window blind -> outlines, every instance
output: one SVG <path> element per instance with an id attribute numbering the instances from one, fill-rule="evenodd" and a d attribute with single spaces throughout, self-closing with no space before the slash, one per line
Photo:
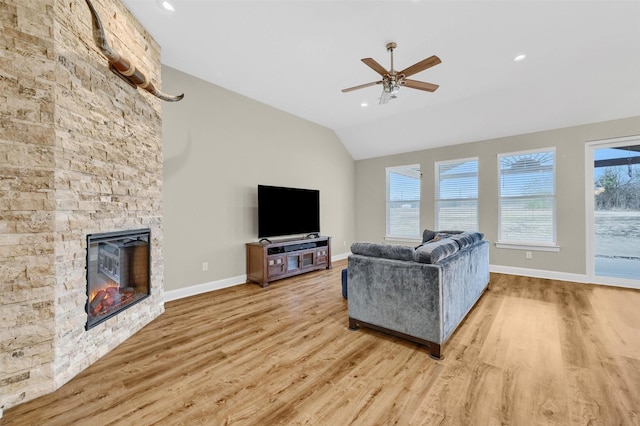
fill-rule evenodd
<path id="1" fill-rule="evenodd" d="M 397 167 L 387 168 L 387 198 L 386 202 L 387 208 L 387 222 L 386 237 L 420 238 L 420 179 L 421 175 L 419 165 L 410 165 Z"/>
<path id="2" fill-rule="evenodd" d="M 478 230 L 478 158 L 468 159 L 436 163 L 436 229 L 445 230 Z"/>
<path id="3" fill-rule="evenodd" d="M 500 242 L 544 243 L 555 244 L 555 150 L 550 150 L 505 154 L 499 155 L 499 169 L 500 203 L 499 209 L 500 223 L 500 233 L 499 238 Z"/>

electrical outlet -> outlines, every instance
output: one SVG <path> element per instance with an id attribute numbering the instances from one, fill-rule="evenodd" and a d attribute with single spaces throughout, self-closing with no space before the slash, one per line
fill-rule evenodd
<path id="1" fill-rule="evenodd" d="M 345 246 L 347 245 L 347 241 L 345 240 L 343 243 L 344 247 Z"/>
<path id="2" fill-rule="evenodd" d="M 203 262 L 202 265 L 202 271 L 207 271 L 208 269 L 208 264 L 207 262 Z"/>
<path id="3" fill-rule="evenodd" d="M 532 259 L 532 252 L 530 251 L 526 251 L 525 255 L 526 259 Z"/>

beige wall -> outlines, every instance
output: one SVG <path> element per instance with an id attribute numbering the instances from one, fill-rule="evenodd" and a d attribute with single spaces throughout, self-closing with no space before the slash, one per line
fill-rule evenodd
<path id="1" fill-rule="evenodd" d="M 525 268 L 575 274 L 586 274 L 585 195 L 585 142 L 640 134 L 640 116 L 624 119 L 483 141 L 357 161 L 356 166 L 356 240 L 384 242 L 385 226 L 385 167 L 420 163 L 423 174 L 422 186 L 421 219 L 422 228 L 434 229 L 435 217 L 434 201 L 435 193 L 434 162 L 472 157 L 479 157 L 479 227 L 491 244 L 490 261 L 492 265 L 516 268 Z M 526 259 L 523 250 L 497 249 L 494 244 L 498 235 L 498 201 L 497 154 L 546 147 L 556 147 L 557 235 L 560 253 L 534 251 L 532 259 Z"/>
<path id="2" fill-rule="evenodd" d="M 333 256 L 347 252 L 354 238 L 354 162 L 333 131 L 165 66 L 163 70 L 163 89 L 169 93 L 185 93 L 184 100 L 176 104 L 163 103 L 165 281 L 165 290 L 172 290 L 239 277 L 246 274 L 245 257 L 245 243 L 257 240 L 257 185 L 262 184 L 319 189 L 321 198 L 321 235 L 332 236 Z M 202 262 L 208 262 L 209 271 L 202 272 Z"/>

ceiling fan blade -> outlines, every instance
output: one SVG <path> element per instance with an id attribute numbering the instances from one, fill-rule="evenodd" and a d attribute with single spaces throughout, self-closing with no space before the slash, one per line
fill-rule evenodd
<path id="1" fill-rule="evenodd" d="M 383 83 L 382 79 L 381 81 L 378 81 L 364 84 L 348 88 L 340 90 L 344 93 L 359 89 Z"/>
<path id="2" fill-rule="evenodd" d="M 399 72 L 398 74 L 407 77 L 422 71 L 438 64 L 442 62 L 437 56 L 434 55 L 421 61 Z"/>
<path id="3" fill-rule="evenodd" d="M 401 85 L 411 88 L 431 92 L 433 92 L 438 89 L 439 85 L 434 84 L 425 82 L 407 79 L 402 79 L 400 82 Z"/>
<path id="4" fill-rule="evenodd" d="M 376 61 L 372 58 L 364 58 L 360 60 L 382 76 L 388 74 L 388 71 Z"/>

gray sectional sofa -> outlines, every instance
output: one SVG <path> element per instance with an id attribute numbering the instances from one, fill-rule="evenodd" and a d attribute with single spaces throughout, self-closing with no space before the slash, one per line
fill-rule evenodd
<path id="1" fill-rule="evenodd" d="M 356 330 L 360 325 L 402 337 L 425 345 L 433 358 L 441 358 L 441 348 L 482 295 L 489 282 L 489 242 L 483 239 L 483 233 L 451 231 L 436 233 L 427 230 L 424 234 L 423 244 L 416 248 L 407 246 L 362 242 L 354 243 L 351 247 L 351 254 L 348 259 L 348 301 L 349 329 Z"/>

